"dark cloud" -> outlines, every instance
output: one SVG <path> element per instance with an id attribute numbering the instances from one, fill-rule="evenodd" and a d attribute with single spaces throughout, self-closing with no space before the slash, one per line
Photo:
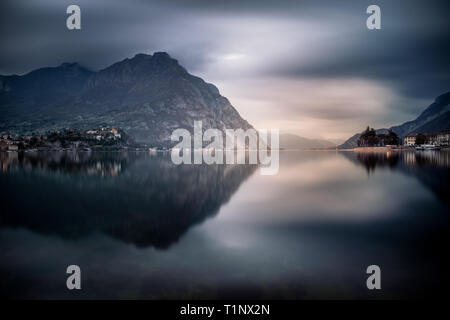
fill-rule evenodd
<path id="1" fill-rule="evenodd" d="M 57 65 L 63 62 L 78 62 L 94 71 L 140 52 L 167 51 L 190 71 L 220 84 L 226 92 L 238 92 L 232 88 L 238 84 L 248 86 L 246 95 L 228 96 L 232 101 L 239 102 L 254 100 L 256 95 L 272 91 L 274 80 L 269 87 L 250 87 L 252 79 L 284 79 L 291 82 L 322 79 L 349 80 L 358 79 L 390 89 L 393 97 L 386 99 L 386 113 L 373 112 L 374 122 L 403 122 L 405 115 L 414 115 L 425 107 L 423 103 L 450 89 L 450 62 L 448 58 L 450 33 L 450 1 L 324 0 L 299 1 L 295 0 L 233 0 L 223 1 L 201 0 L 157 0 L 153 1 L 87 0 L 7 0 L 0 3 L 0 74 L 22 74 L 39 67 Z M 328 102 L 312 111 L 310 106 L 298 105 L 298 114 L 314 114 L 321 119 L 328 115 L 336 119 L 354 117 L 352 113 L 361 101 L 353 101 L 350 108 L 341 108 L 339 100 L 333 105 Z M 82 31 L 70 31 L 65 28 L 66 9 L 69 4 L 79 4 L 82 10 Z M 369 31 L 365 26 L 367 5 L 377 3 L 382 9 L 382 30 Z M 285 115 L 291 116 L 294 108 L 289 98 Z M 370 108 L 362 108 L 359 116 L 369 118 Z M 322 97 L 318 89 L 317 101 Z M 282 114 L 283 105 L 278 105 Z"/>
<path id="2" fill-rule="evenodd" d="M 386 31 L 385 35 L 381 33 L 375 35 L 365 34 L 355 37 L 349 37 L 339 45 L 331 45 L 327 48 L 331 53 L 328 59 L 322 59 L 316 63 L 304 65 L 295 61 L 287 61 L 282 65 L 270 70 L 277 74 L 293 77 L 360 77 L 386 82 L 397 88 L 403 95 L 420 98 L 436 96 L 450 89 L 450 59 L 448 59 L 448 53 L 450 49 L 450 33 L 444 31 L 440 34 L 424 36 L 411 36 L 407 33 Z"/>

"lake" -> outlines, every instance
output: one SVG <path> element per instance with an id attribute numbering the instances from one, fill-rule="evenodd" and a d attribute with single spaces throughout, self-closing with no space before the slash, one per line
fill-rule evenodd
<path id="1" fill-rule="evenodd" d="M 0 290 L 2 296 L 11 298 L 116 299 L 190 299 L 232 298 L 275 299 L 356 298 L 381 299 L 412 298 L 436 296 L 449 285 L 447 254 L 449 240 L 450 188 L 450 152 L 440 151 L 368 153 L 323 151 L 280 151 L 280 173 L 272 176 L 260 175 L 256 165 L 173 165 L 168 153 L 0 153 L 0 253 Z M 82 290 L 68 290 L 66 268 L 73 264 L 81 266 Z M 373 263 L 381 268 L 381 290 L 368 290 L 366 268 Z"/>

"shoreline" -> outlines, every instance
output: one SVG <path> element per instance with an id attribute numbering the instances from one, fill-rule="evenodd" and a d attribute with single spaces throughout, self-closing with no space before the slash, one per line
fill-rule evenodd
<path id="1" fill-rule="evenodd" d="M 406 152 L 415 151 L 413 152 L 420 151 L 448 151 L 450 150 L 450 146 L 441 147 L 441 149 L 437 150 L 417 150 L 416 148 L 412 147 L 404 147 L 398 146 L 400 147 L 359 147 L 351 149 L 347 149 L 348 151 L 359 152 L 374 153 L 395 152 L 401 152 L 408 151 Z"/>

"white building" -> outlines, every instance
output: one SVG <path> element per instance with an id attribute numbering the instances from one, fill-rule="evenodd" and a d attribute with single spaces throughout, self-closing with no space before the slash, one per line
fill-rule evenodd
<path id="1" fill-rule="evenodd" d="M 442 132 L 437 134 L 437 144 L 441 145 L 442 146 L 449 146 L 450 144 L 450 132 Z"/>

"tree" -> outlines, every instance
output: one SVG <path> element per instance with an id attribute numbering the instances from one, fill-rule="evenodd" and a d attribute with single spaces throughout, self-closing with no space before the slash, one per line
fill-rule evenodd
<path id="1" fill-rule="evenodd" d="M 364 146 L 369 146 L 369 147 L 378 145 L 379 143 L 379 139 L 376 134 L 376 131 L 368 126 L 367 126 L 366 130 L 362 133 L 357 142 L 359 147 Z"/>
<path id="2" fill-rule="evenodd" d="M 385 135 L 385 139 L 384 141 L 385 145 L 398 145 L 399 143 L 399 139 L 396 133 L 391 130 L 393 129 L 389 129 L 389 132 Z"/>
<path id="3" fill-rule="evenodd" d="M 415 144 L 418 145 L 420 145 L 425 144 L 426 140 L 426 136 L 424 134 L 420 133 L 416 136 Z"/>
<path id="4" fill-rule="evenodd" d="M 30 146 L 34 146 L 33 147 L 38 145 L 39 141 L 39 138 L 35 136 L 32 136 L 31 140 L 30 141 Z"/>

